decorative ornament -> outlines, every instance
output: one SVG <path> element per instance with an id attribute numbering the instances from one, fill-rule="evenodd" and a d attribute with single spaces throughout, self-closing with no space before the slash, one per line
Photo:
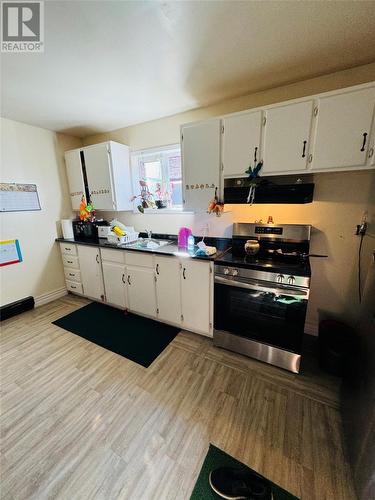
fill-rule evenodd
<path id="1" fill-rule="evenodd" d="M 217 187 L 215 187 L 215 192 L 214 197 L 209 203 L 209 205 L 207 210 L 208 214 L 215 213 L 217 217 L 220 217 L 224 209 L 224 203 L 219 201 L 219 199 L 217 193 Z"/>
<path id="2" fill-rule="evenodd" d="M 259 161 L 254 167 L 249 166 L 245 173 L 249 175 L 250 182 L 250 186 L 249 193 L 247 198 L 247 202 L 251 205 L 254 203 L 256 187 L 259 184 L 260 178 L 258 175 L 263 165 L 263 161 Z"/>

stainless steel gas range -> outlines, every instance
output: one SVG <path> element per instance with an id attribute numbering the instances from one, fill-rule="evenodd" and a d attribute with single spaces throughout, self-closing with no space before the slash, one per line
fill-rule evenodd
<path id="1" fill-rule="evenodd" d="M 238 223 L 233 226 L 232 249 L 215 261 L 214 316 L 214 345 L 237 352 L 297 373 L 299 372 L 305 319 L 309 295 L 310 281 L 309 249 L 311 225 L 287 225 Z"/>

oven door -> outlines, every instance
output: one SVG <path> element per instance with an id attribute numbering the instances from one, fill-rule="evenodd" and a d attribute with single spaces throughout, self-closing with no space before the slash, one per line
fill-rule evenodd
<path id="1" fill-rule="evenodd" d="M 229 279 L 216 275 L 214 294 L 214 330 L 226 331 L 239 336 L 297 353 L 301 352 L 302 342 L 309 290 L 268 283 L 263 281 L 249 280 L 244 281 Z"/>

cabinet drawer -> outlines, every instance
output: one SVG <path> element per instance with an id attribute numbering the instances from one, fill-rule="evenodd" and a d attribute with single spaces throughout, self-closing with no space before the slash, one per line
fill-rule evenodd
<path id="1" fill-rule="evenodd" d="M 81 282 L 81 278 L 80 271 L 75 269 L 64 268 L 64 272 L 66 280 L 78 282 Z"/>
<path id="2" fill-rule="evenodd" d="M 64 254 L 63 253 L 62 258 L 64 267 L 71 268 L 79 269 L 79 261 L 78 257 Z"/>
<path id="3" fill-rule="evenodd" d="M 100 249 L 100 250 L 102 261 L 114 262 L 115 263 L 125 264 L 125 252 L 121 250 L 107 249 Z"/>
<path id="4" fill-rule="evenodd" d="M 64 243 L 60 243 L 60 247 L 61 251 L 62 254 L 71 255 L 77 255 L 77 248 L 75 244 Z"/>
<path id="5" fill-rule="evenodd" d="M 74 282 L 70 281 L 66 281 L 66 286 L 68 290 L 69 291 L 73 291 L 71 292 L 83 294 L 83 288 L 81 283 Z"/>
<path id="6" fill-rule="evenodd" d="M 153 267 L 154 263 L 154 256 L 151 254 L 146 254 L 141 252 L 135 251 L 133 252 L 123 252 L 127 255 L 125 256 L 126 262 L 126 264 L 129 265 L 147 267 Z"/>

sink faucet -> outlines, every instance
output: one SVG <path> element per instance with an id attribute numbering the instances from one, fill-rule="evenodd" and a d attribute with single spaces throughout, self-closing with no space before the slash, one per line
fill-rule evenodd
<path id="1" fill-rule="evenodd" d="M 151 239 L 152 237 L 152 231 L 150 230 L 145 229 L 145 231 L 147 234 L 148 239 Z"/>

